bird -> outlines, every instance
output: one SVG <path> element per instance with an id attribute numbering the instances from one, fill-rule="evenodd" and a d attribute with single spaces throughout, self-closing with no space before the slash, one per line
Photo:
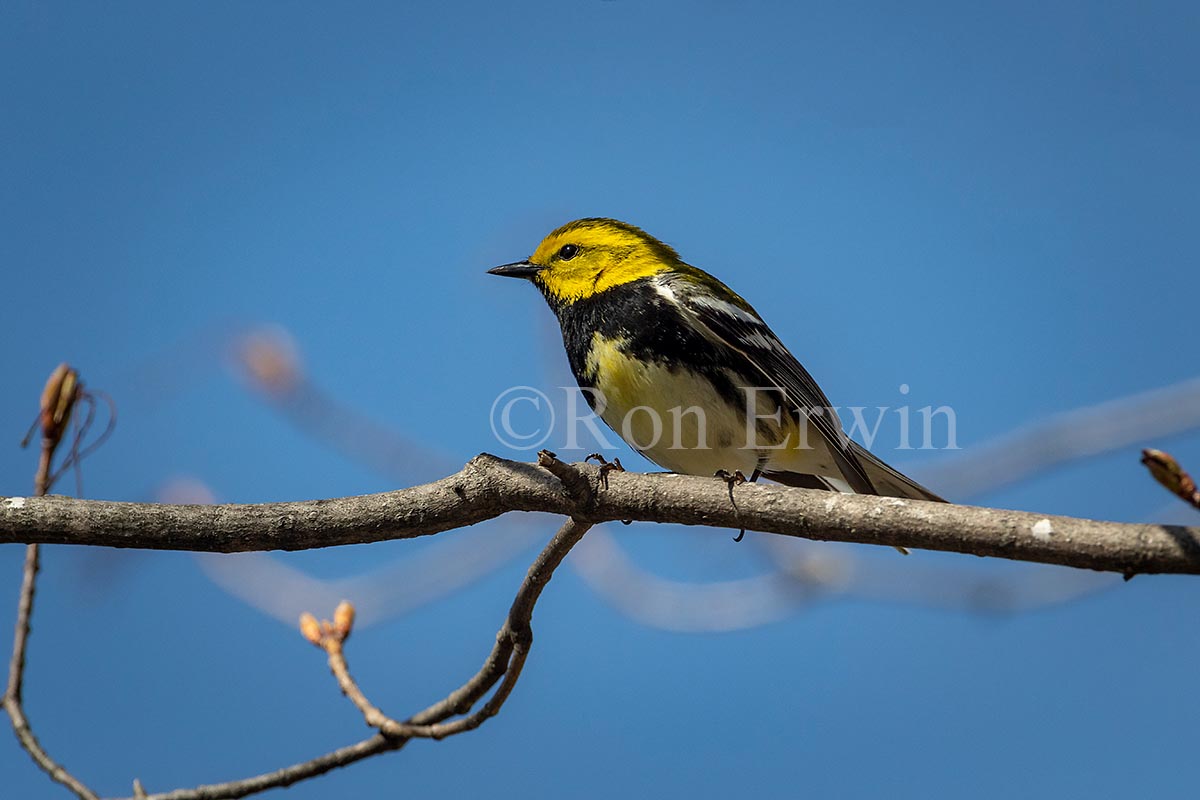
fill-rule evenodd
<path id="1" fill-rule="evenodd" d="M 593 411 L 634 449 L 667 471 L 754 481 L 761 477 L 789 486 L 942 502 L 947 501 L 885 463 L 846 435 L 834 408 L 815 380 L 747 301 L 712 275 L 683 261 L 674 248 L 629 223 L 599 217 L 574 220 L 547 234 L 528 259 L 491 268 L 489 274 L 528 280 L 538 288 L 559 322 L 571 370 Z"/>

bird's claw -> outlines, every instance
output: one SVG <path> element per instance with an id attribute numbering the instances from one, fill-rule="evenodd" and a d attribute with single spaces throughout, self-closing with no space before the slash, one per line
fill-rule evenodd
<path id="1" fill-rule="evenodd" d="M 750 481 L 741 470 L 736 470 L 731 473 L 725 469 L 720 469 L 715 473 L 715 477 L 725 481 L 728 487 L 730 500 L 736 511 L 737 507 L 733 495 L 733 491 L 734 487 Z M 734 539 L 735 542 L 740 542 L 744 538 L 745 530 L 743 527 Z"/>
<path id="2" fill-rule="evenodd" d="M 732 473 L 723 469 L 718 469 L 714 476 L 723 480 L 728 484 L 730 488 L 745 483 L 749 481 L 741 470 L 736 470 Z"/>
<path id="3" fill-rule="evenodd" d="M 624 472 L 625 470 L 619 458 L 614 458 L 610 463 L 601 453 L 593 453 L 586 456 L 584 462 L 595 460 L 599 465 L 599 471 L 601 480 L 605 489 L 608 490 L 608 474 L 613 471 Z"/>

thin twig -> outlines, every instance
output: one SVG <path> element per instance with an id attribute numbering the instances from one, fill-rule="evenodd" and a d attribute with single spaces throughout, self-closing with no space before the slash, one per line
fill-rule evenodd
<path id="1" fill-rule="evenodd" d="M 41 769 L 53 780 L 65 786 L 77 796 L 86 800 L 96 800 L 98 796 L 67 771 L 63 766 L 52 759 L 37 739 L 24 712 L 22 694 L 26 647 L 30 632 L 37 574 L 39 567 L 39 545 L 33 543 L 27 547 L 19 602 L 13 650 L 10 666 L 7 687 L 3 700 L 3 705 L 12 722 L 15 733 L 21 745 Z"/>
<path id="2" fill-rule="evenodd" d="M 23 678 L 25 662 L 26 647 L 31 627 L 31 620 L 36 584 L 36 577 L 39 570 L 39 544 L 29 544 L 26 549 L 22 583 L 20 589 L 14 637 L 14 641 L 6 690 L 4 696 L 4 701 L 13 700 L 19 707 L 23 694 Z"/>
<path id="3" fill-rule="evenodd" d="M 531 617 L 538 598 L 558 565 L 592 525 L 568 520 L 539 555 L 530 568 L 497 635 L 495 645 L 479 671 L 446 698 L 403 722 L 389 717 L 368 699 L 351 675 L 344 652 L 344 642 L 349 633 L 349 625 L 325 622 L 319 624 L 309 614 L 301 619 L 301 628 L 306 637 L 327 652 L 330 668 L 342 691 L 363 715 L 366 723 L 389 737 L 440 739 L 474 729 L 499 712 L 519 677 L 532 642 Z M 465 715 L 499 680 L 500 684 L 493 696 L 477 711 L 452 722 L 443 722 L 451 716 Z M 344 602 L 339 608 L 339 612 L 348 607 Z"/>
<path id="4" fill-rule="evenodd" d="M 463 686 L 461 697 L 451 696 L 446 703 L 433 706 L 410 719 L 409 724 L 417 726 L 448 717 L 450 713 L 461 713 L 472 704 L 487 691 L 489 681 L 493 683 L 491 663 L 503 661 L 501 652 L 511 649 L 511 656 L 501 684 L 491 698 L 477 712 L 454 722 L 422 728 L 411 734 L 440 738 L 474 729 L 499 711 L 518 679 L 532 643 L 531 621 L 534 608 L 543 590 L 566 555 L 591 527 L 591 523 L 568 520 L 533 562 L 513 602 L 505 622 L 498 633 L 496 646 L 477 676 Z"/>
<path id="5" fill-rule="evenodd" d="M 69 469 L 74 468 L 77 482 L 76 491 L 79 496 L 83 495 L 82 478 L 80 467 L 82 461 L 103 445 L 115 430 L 117 415 L 115 403 L 107 393 L 84 389 L 80 386 L 76 405 L 82 404 L 86 409 L 86 416 L 82 422 L 78 421 L 77 416 L 74 426 L 75 432 L 66 456 L 48 481 L 53 485 Z M 104 430 L 90 442 L 83 444 L 90 432 L 95 419 L 97 398 L 103 399 L 108 409 L 108 419 Z"/>
<path id="6" fill-rule="evenodd" d="M 271 789 L 287 787 L 378 754 L 399 749 L 408 741 L 391 739 L 381 734 L 377 734 L 355 744 L 340 748 L 315 758 L 280 769 L 245 779 L 215 784 L 206 784 L 191 788 L 146 795 L 145 800 L 234 800 Z"/>
<path id="7" fill-rule="evenodd" d="M 2 704 L 10 719 L 19 742 L 39 767 L 53 780 L 63 785 L 83 800 L 97 800 L 97 795 L 76 778 L 48 754 L 37 739 L 25 713 L 23 704 L 24 672 L 40 562 L 39 544 L 30 542 L 27 547 L 19 596 L 12 654 L 10 661 L 8 678 Z M 65 401 L 65 408 L 51 424 L 47 422 L 48 403 L 58 400 L 52 396 L 51 387 L 63 383 L 64 364 L 52 376 L 43 395 L 42 424 L 44 435 L 34 482 L 36 495 L 43 496 L 49 491 L 56 477 L 50 473 L 53 457 L 78 392 L 73 371 L 69 377 L 70 399 Z"/>

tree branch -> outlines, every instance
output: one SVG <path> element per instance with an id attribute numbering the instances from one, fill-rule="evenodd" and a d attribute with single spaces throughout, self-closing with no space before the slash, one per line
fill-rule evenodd
<path id="1" fill-rule="evenodd" d="M 0 542 L 36 542 L 201 551 L 293 550 L 423 536 L 469 525 L 512 511 L 543 511 L 594 523 L 623 519 L 752 530 L 806 538 L 949 551 L 1123 573 L 1200 573 L 1200 527 L 1114 523 L 1013 511 L 869 496 L 849 495 L 768 485 L 744 485 L 736 488 L 737 507 L 730 504 L 726 482 L 703 477 L 609 472 L 607 488 L 600 488 L 600 469 L 588 464 L 573 465 L 596 490 L 583 499 L 538 465 L 510 461 L 484 454 L 472 459 L 459 473 L 430 484 L 387 493 L 339 499 L 266 504 L 197 506 L 140 504 L 70 499 L 61 497 L 0 498 Z"/>
<path id="2" fill-rule="evenodd" d="M 597 522 L 624 519 L 750 529 L 801 537 L 962 552 L 1123 572 L 1200 572 L 1200 528 L 1119 524 L 991 509 L 757 485 L 738 486 L 735 505 L 726 481 L 686 476 L 632 474 L 581 464 L 568 465 L 543 452 L 535 466 L 482 455 L 471 460 L 458 474 L 430 484 L 377 495 L 321 501 L 251 505 L 159 505 L 73 500 L 61 497 L 0 498 L 0 541 L 47 542 L 166 549 L 229 551 L 308 548 L 427 535 L 485 520 L 513 510 L 550 512 L 571 517 L 530 567 L 482 668 L 449 696 L 400 723 L 369 702 L 350 675 L 341 646 L 352 626 L 352 608 L 340 608 L 333 624 L 318 625 L 310 616 L 301 623 L 306 636 L 326 650 L 338 683 L 378 735 L 303 763 L 247 779 L 151 795 L 135 786 L 135 796 L 160 800 L 231 800 L 267 789 L 286 786 L 379 753 L 403 747 L 412 737 L 442 738 L 476 728 L 500 710 L 519 676 L 532 641 L 531 617 L 540 592 L 572 546 Z M 4 705 L 20 707 L 19 669 L 14 690 L 11 677 Z M 96 797 L 83 786 L 50 772 L 83 798 Z M 29 627 L 18 621 L 17 659 Z M 471 710 L 494 688 L 492 696 L 476 710 Z"/>

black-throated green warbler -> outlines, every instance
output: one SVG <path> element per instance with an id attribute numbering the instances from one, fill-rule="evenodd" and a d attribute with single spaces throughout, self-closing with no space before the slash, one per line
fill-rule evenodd
<path id="1" fill-rule="evenodd" d="M 740 472 L 754 480 L 760 475 L 788 485 L 929 500 L 942 499 L 893 469 L 844 434 L 838 416 L 817 383 L 745 300 L 711 275 L 682 261 L 675 250 L 634 226 L 611 219 L 593 218 L 571 222 L 548 234 L 528 260 L 493 268 L 491 274 L 529 279 L 539 289 L 558 318 L 572 371 L 594 411 L 619 435 L 649 459 L 672 472 L 701 475 Z"/>

